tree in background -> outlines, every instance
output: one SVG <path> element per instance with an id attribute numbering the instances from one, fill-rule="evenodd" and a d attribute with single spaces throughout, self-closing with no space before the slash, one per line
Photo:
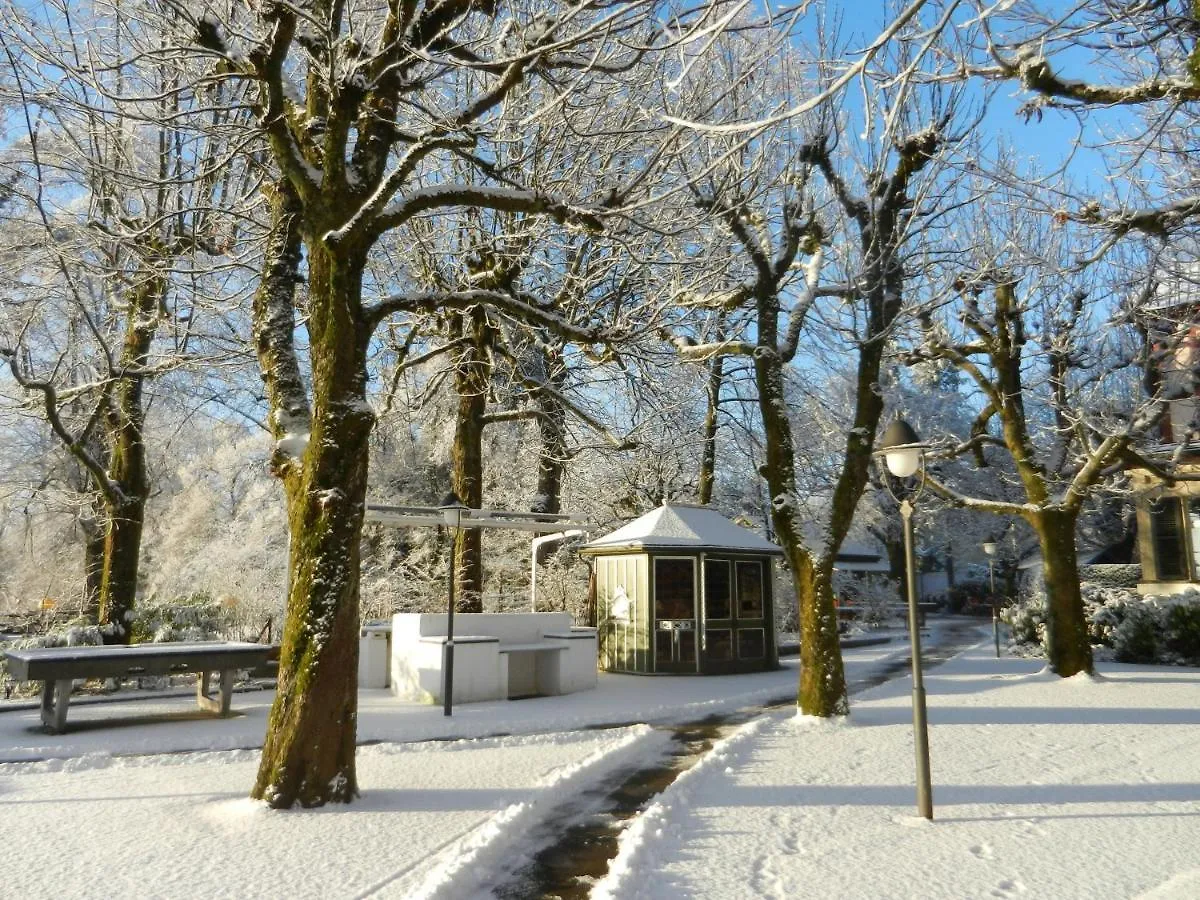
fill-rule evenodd
<path id="1" fill-rule="evenodd" d="M 981 468 L 1001 460 L 1021 492 L 1017 499 L 971 497 L 934 478 L 932 485 L 945 498 L 965 508 L 1026 521 L 1038 539 L 1047 594 L 1047 653 L 1050 667 L 1063 678 L 1092 670 L 1092 656 L 1081 596 L 1076 540 L 1079 520 L 1089 495 L 1134 457 L 1134 447 L 1163 413 L 1162 397 L 1141 398 L 1136 364 L 1141 350 L 1131 328 L 1119 326 L 1125 310 L 1138 299 L 1112 294 L 1115 284 L 1099 265 L 1077 265 L 1071 248 L 1072 230 L 1052 217 L 1036 218 L 1017 197 L 996 190 L 987 211 L 973 209 L 968 240 L 973 240 L 972 263 L 955 281 L 956 303 L 924 316 L 922 341 L 911 358 L 949 365 L 961 372 L 978 397 L 979 411 L 969 429 L 945 453 L 970 458 Z"/>
<path id="2" fill-rule="evenodd" d="M 219 89 L 202 109 L 180 91 L 185 75 L 161 59 L 145 58 L 125 67 L 117 49 L 145 38 L 135 20 L 95 11 L 81 31 L 68 5 L 46 4 L 36 10 L 13 8 L 6 13 L 8 78 L 21 102 L 24 136 L 8 157 L 12 174 L 3 249 L 7 290 L 0 316 L 0 356 L 25 394 L 27 411 L 37 409 L 61 444 L 87 474 L 84 555 L 86 601 L 110 641 L 129 641 L 127 624 L 137 595 L 145 506 L 151 490 L 145 443 L 149 385 L 189 355 L 186 337 L 203 318 L 193 276 L 212 268 L 232 236 L 228 219 L 215 209 L 223 201 L 231 204 L 240 168 L 224 164 L 231 149 L 224 128 L 237 113 Z M 102 55 L 88 42 L 98 32 L 112 37 Z"/>
<path id="3" fill-rule="evenodd" d="M 955 145 L 955 98 L 923 93 L 912 83 L 869 79 L 868 142 L 859 148 L 834 131 L 829 117 L 786 123 L 752 139 L 714 140 L 707 176 L 693 181 L 698 203 L 727 234 L 739 261 L 728 283 L 710 293 L 712 309 L 745 309 L 746 336 L 735 340 L 676 341 L 685 359 L 707 360 L 717 355 L 743 355 L 753 358 L 765 453 L 761 473 L 768 486 L 774 531 L 794 578 L 800 614 L 801 676 L 798 705 L 806 715 L 845 715 L 849 710 L 834 607 L 833 565 L 868 481 L 876 429 L 884 409 L 880 379 L 893 331 L 905 308 L 906 279 L 913 276 L 914 246 L 927 239 L 925 221 L 934 215 L 945 190 L 947 148 Z M 830 512 L 816 547 L 805 534 L 795 463 L 796 444 L 788 414 L 787 371 L 804 344 L 814 345 L 815 319 L 857 360 L 852 414 L 830 496 Z M 731 70 L 714 81 L 735 86 L 719 99 L 701 95 L 710 116 L 726 101 L 739 111 L 753 100 L 741 86 L 751 80 L 732 51 L 720 61 Z M 754 68 L 755 91 L 773 75 L 784 85 L 798 79 L 785 60 L 773 74 Z M 842 161 L 858 150 L 857 164 Z"/>

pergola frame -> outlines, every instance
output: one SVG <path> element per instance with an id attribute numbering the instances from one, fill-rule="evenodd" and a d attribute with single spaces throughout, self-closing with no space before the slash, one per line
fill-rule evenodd
<path id="1" fill-rule="evenodd" d="M 459 528 L 488 528 L 530 532 L 540 535 L 531 543 L 531 611 L 536 607 L 536 593 L 537 547 L 548 541 L 586 535 L 590 530 L 583 515 L 569 513 L 542 513 L 522 511 L 467 509 L 462 514 Z M 442 527 L 446 524 L 441 508 L 435 507 L 369 504 L 366 508 L 364 519 L 366 523 L 382 525 L 386 527 Z"/>

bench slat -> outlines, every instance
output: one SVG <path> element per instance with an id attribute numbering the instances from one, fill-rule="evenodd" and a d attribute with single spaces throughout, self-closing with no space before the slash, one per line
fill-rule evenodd
<path id="1" fill-rule="evenodd" d="M 175 672 L 221 671 L 226 669 L 253 668 L 264 663 L 270 648 L 264 645 L 236 642 L 198 642 L 187 644 L 157 644 L 94 646 L 55 648 L 33 648 L 4 651 L 8 658 L 10 675 L 16 680 L 57 680 L 94 677 L 113 677 L 128 674 L 167 674 Z"/>

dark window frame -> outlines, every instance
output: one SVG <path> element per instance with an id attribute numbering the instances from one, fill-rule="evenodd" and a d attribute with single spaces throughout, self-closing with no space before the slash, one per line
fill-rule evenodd
<path id="1" fill-rule="evenodd" d="M 1187 581 L 1191 579 L 1191 564 L 1187 528 L 1184 518 L 1183 498 L 1176 496 L 1164 496 L 1154 500 L 1149 504 L 1150 534 L 1156 577 L 1158 581 Z"/>

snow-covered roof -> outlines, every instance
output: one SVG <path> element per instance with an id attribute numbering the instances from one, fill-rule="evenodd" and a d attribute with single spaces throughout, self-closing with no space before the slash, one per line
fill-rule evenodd
<path id="1" fill-rule="evenodd" d="M 843 543 L 835 559 L 834 569 L 849 572 L 890 572 L 890 565 L 883 551 L 864 544 L 856 543 Z"/>
<path id="2" fill-rule="evenodd" d="M 1200 303 L 1200 263 L 1195 260 L 1176 260 L 1168 260 L 1155 274 L 1159 281 L 1154 292 L 1154 296 L 1143 303 L 1139 309 L 1143 312 L 1153 312 L 1172 309 L 1184 306 L 1192 307 Z"/>
<path id="3" fill-rule="evenodd" d="M 725 550 L 771 554 L 782 554 L 781 549 L 753 532 L 734 523 L 715 510 L 704 506 L 678 503 L 666 503 L 630 522 L 609 534 L 587 543 L 581 550 L 585 554 L 622 549 L 646 550 L 653 549 Z"/>

